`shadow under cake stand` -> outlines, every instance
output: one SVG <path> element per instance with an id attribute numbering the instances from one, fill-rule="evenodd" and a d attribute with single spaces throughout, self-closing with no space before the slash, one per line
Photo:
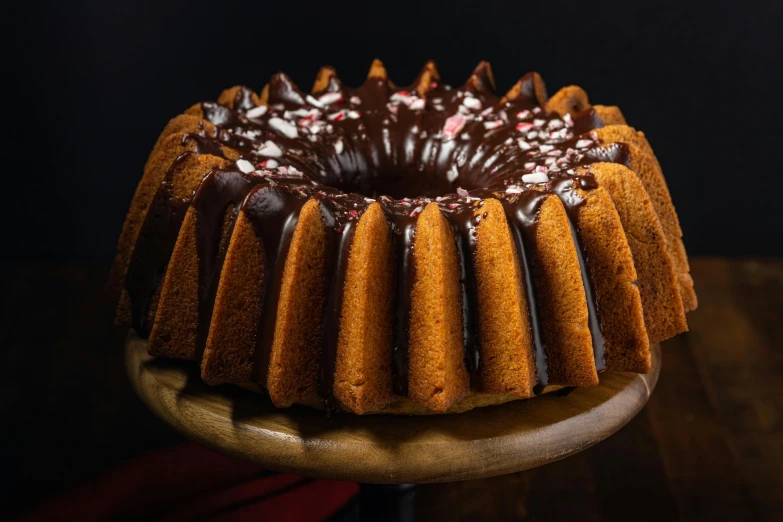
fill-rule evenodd
<path id="1" fill-rule="evenodd" d="M 645 405 L 657 382 L 661 364 L 660 345 L 652 345 L 652 369 L 648 375 L 614 372 L 602 373 L 599 386 L 575 389 L 566 396 L 551 393 L 533 399 L 477 409 L 458 415 L 406 416 L 333 414 L 328 418 L 324 412 L 301 406 L 276 409 L 268 398 L 232 385 L 209 387 L 200 381 L 197 364 L 159 359 L 147 355 L 147 342 L 130 333 L 126 341 L 125 357 L 128 374 L 136 392 L 153 412 L 184 435 L 221 453 L 258 463 L 268 469 L 319 478 L 385 484 L 441 482 L 481 478 L 521 471 L 559 460 L 589 447 L 611 435 L 632 419 Z"/>

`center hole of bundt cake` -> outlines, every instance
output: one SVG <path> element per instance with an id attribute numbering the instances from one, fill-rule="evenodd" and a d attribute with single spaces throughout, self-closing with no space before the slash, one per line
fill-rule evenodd
<path id="1" fill-rule="evenodd" d="M 328 179 L 328 184 L 345 192 L 355 192 L 374 199 L 382 195 L 390 196 L 396 199 L 421 197 L 435 197 L 454 192 L 458 184 L 449 181 L 445 167 L 441 170 L 439 164 L 428 168 L 423 165 L 415 165 L 395 167 L 391 165 L 383 169 L 363 168 L 346 169 L 335 173 Z M 474 187 L 462 187 L 469 189 Z"/>

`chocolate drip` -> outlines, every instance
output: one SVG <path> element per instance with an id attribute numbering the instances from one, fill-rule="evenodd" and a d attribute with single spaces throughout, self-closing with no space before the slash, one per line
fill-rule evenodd
<path id="1" fill-rule="evenodd" d="M 586 159 L 585 164 L 600 162 L 608 162 L 620 164 L 630 168 L 630 151 L 628 146 L 623 143 L 611 143 L 590 149 L 585 153 Z"/>
<path id="2" fill-rule="evenodd" d="M 597 182 L 593 176 L 579 176 L 575 178 L 563 177 L 552 183 L 552 192 L 558 195 L 563 203 L 569 222 L 572 236 L 575 244 L 580 268 L 583 285 L 585 291 L 588 313 L 588 323 L 593 346 L 596 370 L 601 371 L 606 370 L 605 353 L 605 343 L 601 328 L 598 305 L 595 294 L 595 286 L 592 279 L 589 257 L 585 250 L 578 225 L 579 212 L 586 200 L 574 191 L 576 182 L 582 190 L 592 190 L 598 187 Z"/>
<path id="3" fill-rule="evenodd" d="M 220 244 L 226 224 L 226 236 L 230 238 L 241 203 L 252 188 L 262 182 L 264 178 L 234 171 L 216 170 L 207 175 L 197 189 L 192 204 L 196 208 L 197 214 L 196 228 L 197 234 L 196 239 L 199 270 L 198 300 L 199 306 L 197 344 L 200 353 L 205 347 L 220 274 L 227 249 L 227 243 Z M 231 213 L 226 214 L 232 205 Z"/>
<path id="4" fill-rule="evenodd" d="M 137 239 L 126 276 L 125 287 L 131 301 L 132 325 L 140 336 L 147 337 L 151 331 L 147 319 L 149 301 L 161 281 L 175 245 L 180 228 L 190 203 L 190 198 L 176 198 L 173 189 L 173 174 L 194 152 L 186 152 L 178 157 L 171 165 L 148 210 Z"/>
<path id="5" fill-rule="evenodd" d="M 540 302 L 537 297 L 538 291 L 535 284 L 538 267 L 533 253 L 535 252 L 537 226 L 542 206 L 549 194 L 533 190 L 529 190 L 517 195 L 501 198 L 514 239 L 524 283 L 534 355 L 537 382 L 535 390 L 538 394 L 548 383 L 548 369 L 546 349 L 542 331 Z"/>
<path id="6" fill-rule="evenodd" d="M 574 133 L 580 135 L 588 132 L 592 130 L 604 127 L 605 125 L 603 121 L 594 109 L 590 108 L 580 112 L 573 116 L 573 120 L 574 124 L 573 129 Z"/>
<path id="7" fill-rule="evenodd" d="M 320 207 L 327 231 L 326 276 L 327 299 L 324 318 L 322 344 L 319 360 L 318 387 L 319 395 L 324 402 L 327 411 L 332 411 L 337 405 L 334 395 L 334 375 L 336 368 L 337 352 L 339 340 L 339 331 L 348 261 L 360 214 L 367 206 L 364 198 L 347 196 L 355 204 L 348 208 L 340 203 L 334 195 L 319 195 Z"/>
<path id="8" fill-rule="evenodd" d="M 543 81 L 537 73 L 529 72 L 524 75 L 519 81 L 519 86 L 520 88 L 518 96 L 515 100 L 523 103 L 528 107 L 533 107 L 538 105 L 547 98 L 546 91 Z M 538 93 L 536 91 L 537 86 L 540 87 L 543 100 L 539 100 Z M 536 82 L 540 82 L 538 86 Z"/>
<path id="9" fill-rule="evenodd" d="M 257 106 L 253 100 L 254 94 L 252 90 L 244 86 L 240 86 L 233 101 L 233 106 L 234 110 L 243 113 Z"/>
<path id="10" fill-rule="evenodd" d="M 301 209 L 314 192 L 312 187 L 292 184 L 271 180 L 266 184 L 258 185 L 247 196 L 242 206 L 241 210 L 250 221 L 256 235 L 262 242 L 264 254 L 264 281 L 262 290 L 262 310 L 259 318 L 253 374 L 256 381 L 266 386 L 282 281 L 285 263 L 293 234 Z"/>
<path id="11" fill-rule="evenodd" d="M 214 124 L 214 125 L 228 129 L 242 128 L 244 124 L 239 116 L 239 113 L 215 102 L 202 102 L 201 105 L 202 112 L 204 113 L 204 119 Z"/>
<path id="12" fill-rule="evenodd" d="M 416 228 L 419 212 L 405 206 L 401 205 L 390 198 L 381 198 L 380 202 L 391 228 L 393 246 L 395 255 L 396 277 L 394 304 L 394 340 L 392 360 L 392 368 L 393 390 L 395 394 L 406 396 L 408 392 L 409 362 L 409 339 L 413 284 L 415 279 L 414 244 Z"/>
<path id="13" fill-rule="evenodd" d="M 270 79 L 269 86 L 269 101 L 270 105 L 278 103 L 285 105 L 300 106 L 305 104 L 305 96 L 287 75 L 283 73 L 277 73 Z"/>
<path id="14" fill-rule="evenodd" d="M 469 202 L 455 203 L 450 197 L 438 202 L 440 210 L 448 219 L 454 233 L 460 265 L 460 285 L 462 300 L 462 313 L 464 357 L 467 370 L 471 373 L 477 372 L 480 366 L 480 340 L 478 332 L 479 319 L 478 314 L 478 293 L 476 271 L 475 267 L 477 248 L 477 227 L 486 214 L 475 214 L 484 204 L 482 200 L 478 199 Z"/>

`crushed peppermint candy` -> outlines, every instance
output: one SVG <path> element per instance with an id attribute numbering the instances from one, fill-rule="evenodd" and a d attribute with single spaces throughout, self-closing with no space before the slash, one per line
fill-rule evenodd
<path id="1" fill-rule="evenodd" d="M 273 159 L 268 159 L 258 164 L 258 167 L 270 169 L 276 168 L 279 165 L 277 161 Z"/>
<path id="2" fill-rule="evenodd" d="M 484 127 L 489 130 L 497 128 L 503 125 L 503 122 L 500 120 L 495 120 L 493 121 L 488 121 L 484 122 Z"/>
<path id="3" fill-rule="evenodd" d="M 246 117 L 253 119 L 262 117 L 267 112 L 268 108 L 266 105 L 259 105 L 247 111 L 245 114 Z"/>
<path id="4" fill-rule="evenodd" d="M 460 187 L 457 187 L 456 190 L 457 195 L 461 197 L 469 197 L 469 195 L 468 191 Z"/>
<path id="5" fill-rule="evenodd" d="M 531 112 L 528 110 L 522 110 L 516 114 L 516 118 L 519 119 L 526 119 L 531 116 Z"/>
<path id="6" fill-rule="evenodd" d="M 593 141 L 588 139 L 581 139 L 576 142 L 575 147 L 578 148 L 586 148 L 590 147 L 593 143 Z"/>
<path id="7" fill-rule="evenodd" d="M 521 122 L 516 125 L 516 129 L 521 132 L 522 132 L 526 131 L 534 126 L 533 123 L 527 122 Z"/>
<path id="8" fill-rule="evenodd" d="M 539 151 L 543 153 L 546 153 L 554 149 L 554 146 L 545 144 L 543 144 L 539 146 Z"/>
<path id="9" fill-rule="evenodd" d="M 330 92 L 319 96 L 318 101 L 324 105 L 328 105 L 342 101 L 342 95 L 338 92 Z"/>
<path id="10" fill-rule="evenodd" d="M 535 173 L 527 174 L 523 175 L 521 179 L 525 183 L 544 183 L 549 182 L 549 176 L 545 173 L 537 172 Z"/>
<path id="11" fill-rule="evenodd" d="M 351 119 L 356 119 L 360 118 L 360 114 L 359 112 L 355 110 L 350 110 L 352 111 L 348 111 L 347 116 Z"/>
<path id="12" fill-rule="evenodd" d="M 307 95 L 305 99 L 308 104 L 321 108 L 323 108 L 323 104 L 321 104 L 321 102 L 311 95 Z"/>
<path id="13" fill-rule="evenodd" d="M 337 154 L 341 154 L 343 152 L 344 148 L 344 144 L 342 140 L 343 139 L 340 139 L 334 142 L 334 148 Z"/>
<path id="14" fill-rule="evenodd" d="M 248 173 L 252 172 L 256 170 L 255 166 L 250 162 L 244 159 L 237 159 L 236 164 L 237 168 L 244 173 Z"/>
<path id="15" fill-rule="evenodd" d="M 351 104 L 356 105 L 361 105 L 362 101 L 359 97 L 354 95 L 355 96 L 351 96 L 350 100 L 349 100 Z"/>
<path id="16" fill-rule="evenodd" d="M 443 130 L 444 139 L 449 140 L 453 139 L 464 127 L 466 122 L 466 118 L 460 114 L 456 114 L 446 119 Z"/>
<path id="17" fill-rule="evenodd" d="M 410 110 L 421 110 L 425 108 L 425 103 L 424 99 L 420 98 L 417 98 L 417 99 L 411 102 L 409 106 L 408 106 Z"/>
<path id="18" fill-rule="evenodd" d="M 281 149 L 273 142 L 270 140 L 268 140 L 258 149 L 257 154 L 268 157 L 281 157 L 283 153 Z"/>
<path id="19" fill-rule="evenodd" d="M 463 105 L 472 110 L 481 110 L 483 106 L 481 102 L 478 98 L 472 97 L 466 97 L 463 101 Z"/>
<path id="20" fill-rule="evenodd" d="M 542 127 L 546 122 L 545 120 L 541 119 L 534 119 L 533 122 L 534 126 L 537 127 Z"/>
<path id="21" fill-rule="evenodd" d="M 413 98 L 408 91 L 402 90 L 392 94 L 389 98 L 389 102 L 399 102 L 408 105 L 412 102 Z"/>
<path id="22" fill-rule="evenodd" d="M 531 149 L 532 147 L 529 143 L 520 138 L 520 139 L 516 140 L 521 150 L 526 151 Z"/>
<path id="23" fill-rule="evenodd" d="M 272 129 L 289 138 L 298 138 L 298 132 L 296 127 L 287 121 L 281 118 L 275 117 L 269 119 L 269 127 Z"/>

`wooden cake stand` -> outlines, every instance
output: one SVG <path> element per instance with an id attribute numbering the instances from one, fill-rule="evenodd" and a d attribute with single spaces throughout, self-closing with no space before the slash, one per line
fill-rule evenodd
<path id="1" fill-rule="evenodd" d="M 576 389 L 565 397 L 554 392 L 528 401 L 516 401 L 456 415 L 404 416 L 334 414 L 328 418 L 323 411 L 297 406 L 286 409 L 275 409 L 268 398 L 231 385 L 211 387 L 202 384 L 196 364 L 152 358 L 147 354 L 145 341 L 131 334 L 126 343 L 126 366 L 133 387 L 150 409 L 181 433 L 216 451 L 260 464 L 268 469 L 313 477 L 383 484 L 440 482 L 480 478 L 521 471 L 561 459 L 587 448 L 616 432 L 641 410 L 656 385 L 661 365 L 660 345 L 652 347 L 652 371 L 647 375 L 608 372 L 601 375 L 600 386 Z"/>

